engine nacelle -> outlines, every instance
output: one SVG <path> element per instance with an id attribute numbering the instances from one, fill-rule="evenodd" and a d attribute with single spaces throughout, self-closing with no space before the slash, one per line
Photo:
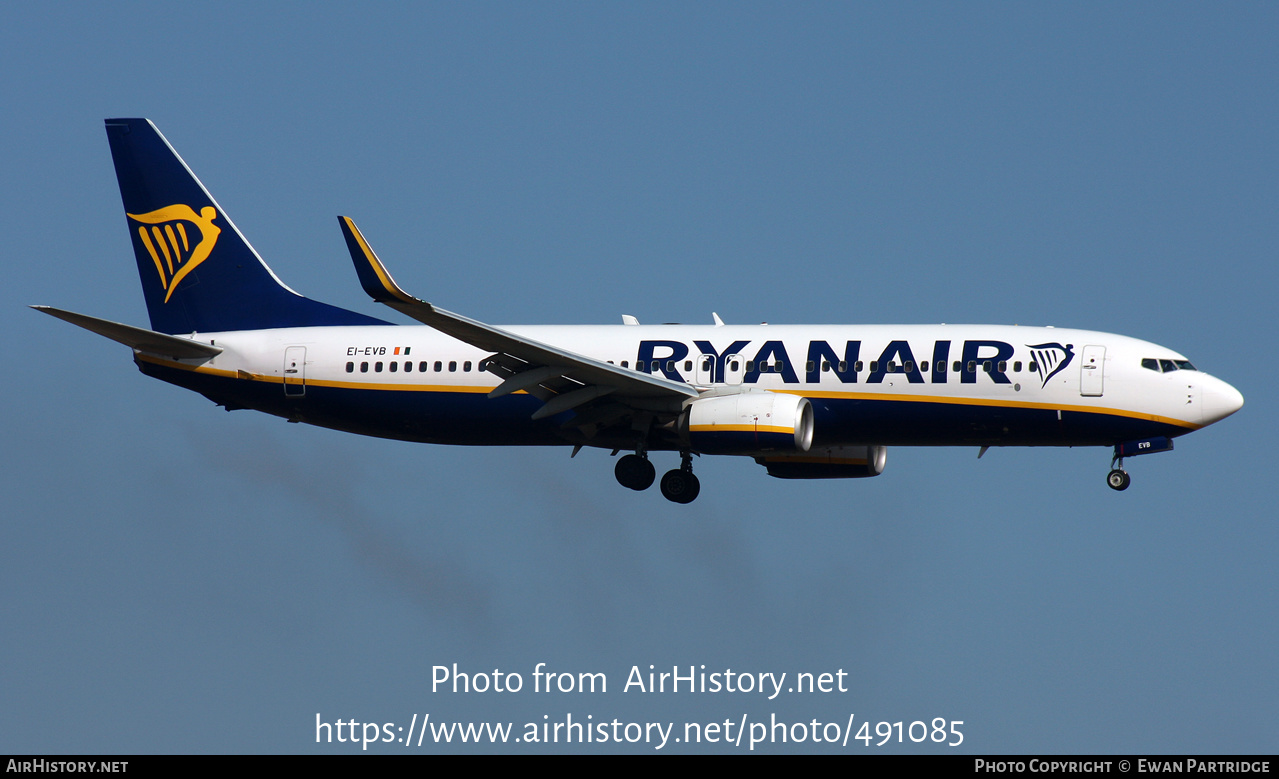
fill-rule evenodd
<path id="1" fill-rule="evenodd" d="M 768 474 L 777 478 L 796 479 L 861 478 L 876 476 L 883 472 L 886 462 L 886 447 L 878 445 L 866 446 L 854 446 L 824 447 L 801 454 L 779 453 L 756 457 L 756 461 L 767 468 Z"/>
<path id="2" fill-rule="evenodd" d="M 767 452 L 807 452 L 813 437 L 813 411 L 808 399 L 796 395 L 761 391 L 696 399 L 688 406 L 681 419 L 681 436 L 694 451 L 712 454 L 733 454 L 752 455 Z"/>

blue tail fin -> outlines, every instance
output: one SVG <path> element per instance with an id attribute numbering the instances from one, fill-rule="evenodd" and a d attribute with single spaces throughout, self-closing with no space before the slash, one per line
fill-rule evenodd
<path id="1" fill-rule="evenodd" d="M 380 320 L 299 296 L 279 281 L 156 127 L 147 119 L 106 119 L 106 128 L 152 327 L 156 331 L 169 334 L 311 326 L 388 324 Z"/>

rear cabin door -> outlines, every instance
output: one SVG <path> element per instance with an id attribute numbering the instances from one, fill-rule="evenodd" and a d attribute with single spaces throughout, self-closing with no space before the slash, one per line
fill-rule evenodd
<path id="1" fill-rule="evenodd" d="M 295 397 L 305 396 L 305 368 L 306 348 L 302 346 L 291 346 L 286 348 L 284 363 L 284 392 L 286 396 Z"/>

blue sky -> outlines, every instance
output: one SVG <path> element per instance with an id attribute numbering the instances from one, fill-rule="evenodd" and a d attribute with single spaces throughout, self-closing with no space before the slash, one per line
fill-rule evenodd
<path id="1" fill-rule="evenodd" d="M 405 723 L 417 712 L 438 721 L 649 720 L 964 720 L 964 752 L 1273 752 L 1279 688 L 1272 445 L 1277 232 L 1279 12 L 1272 4 L 597 4 L 48 4 L 12 6 L 0 31 L 2 202 L 9 243 L 0 317 L 9 339 L 3 397 L 5 541 L 0 559 L 0 752 L 352 752 L 350 744 L 316 745 L 315 718 Z M 1122 495 L 1105 488 L 1106 449 L 892 449 L 885 475 L 868 481 L 794 483 L 772 479 L 748 459 L 702 458 L 700 500 L 687 508 L 618 487 L 607 452 L 435 447 L 359 438 L 247 412 L 225 413 L 200 396 L 140 376 L 124 348 L 26 309 L 41 303 L 144 326 L 146 320 L 101 119 L 144 115 L 155 121 L 281 278 L 307 296 L 403 322 L 361 293 L 333 216 L 352 215 L 405 288 L 444 307 L 493 323 L 709 322 L 712 309 L 731 322 L 983 322 L 1086 327 L 1164 343 L 1240 389 L 1248 403 L 1237 416 L 1179 441 L 1175 453 L 1129 461 L 1134 486 Z M 848 672 L 849 692 L 798 696 L 621 693 L 628 670 L 648 664 L 755 672 Z M 607 694 L 433 694 L 431 666 L 530 674 L 539 661 L 561 671 L 607 673 Z M 877 752 L 858 746 L 771 745 L 769 751 Z M 947 748 L 906 742 L 883 751 L 945 752 Z M 580 751 L 651 751 L 651 746 L 587 746 Z M 677 744 L 668 751 L 737 751 Z"/>

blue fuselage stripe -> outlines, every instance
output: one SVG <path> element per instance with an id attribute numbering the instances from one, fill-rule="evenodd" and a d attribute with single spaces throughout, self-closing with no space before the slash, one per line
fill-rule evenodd
<path id="1" fill-rule="evenodd" d="M 572 418 L 572 411 L 534 422 L 530 417 L 543 403 L 532 396 L 518 393 L 491 400 L 482 392 L 412 391 L 327 386 L 308 383 L 303 397 L 286 396 L 279 382 L 245 380 L 175 368 L 139 360 L 139 368 L 148 375 L 198 392 L 230 408 L 248 408 L 317 425 L 366 435 L 429 443 L 472 445 L 548 445 L 577 443 L 577 429 L 563 424 Z M 814 415 L 814 447 L 860 444 L 923 446 L 978 445 L 1110 446 L 1117 442 L 1155 436 L 1177 437 L 1191 430 L 1162 422 L 1100 412 L 886 399 L 810 397 Z M 604 435 L 588 442 L 609 448 L 618 443 Z M 623 446 L 633 445 L 633 434 L 628 434 Z M 662 448 L 661 442 L 653 441 L 652 448 Z"/>

